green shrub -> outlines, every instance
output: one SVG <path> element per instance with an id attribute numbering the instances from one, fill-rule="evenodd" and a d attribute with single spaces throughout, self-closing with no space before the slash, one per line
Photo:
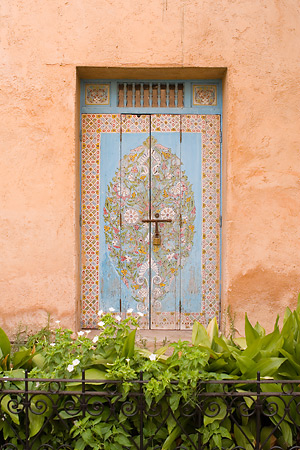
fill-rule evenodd
<path id="1" fill-rule="evenodd" d="M 200 433 L 203 444 L 210 448 L 230 448 L 237 445 L 250 450 L 257 439 L 256 424 L 254 415 L 243 415 L 242 408 L 251 409 L 257 400 L 252 383 L 243 383 L 243 380 L 255 380 L 259 371 L 261 378 L 271 380 L 260 387 L 267 394 L 272 392 L 265 405 L 270 414 L 265 414 L 260 437 L 264 450 L 268 450 L 275 442 L 285 448 L 296 442 L 300 423 L 297 404 L 288 396 L 290 410 L 288 414 L 280 398 L 274 395 L 280 392 L 281 386 L 272 380 L 300 380 L 300 308 L 299 303 L 296 311 L 286 310 L 281 331 L 276 320 L 273 331 L 268 335 L 260 324 L 253 326 L 245 315 L 245 338 L 224 337 L 219 331 L 216 319 L 212 320 L 207 328 L 199 323 L 194 324 L 191 342 L 180 341 L 161 347 L 153 353 L 136 345 L 135 338 L 138 322 L 131 314 L 124 320 L 112 314 L 105 314 L 99 318 L 99 335 L 90 340 L 87 332 L 75 333 L 58 327 L 52 334 L 39 333 L 31 338 L 28 345 L 11 354 L 11 345 L 4 331 L 0 328 L 0 377 L 6 377 L 5 388 L 12 392 L 1 397 L 1 422 L 2 442 L 10 442 L 20 448 L 12 428 L 18 429 L 19 436 L 24 436 L 24 411 L 17 406 L 18 390 L 24 389 L 24 382 L 13 378 L 23 378 L 27 368 L 30 379 L 73 379 L 72 383 L 65 382 L 60 388 L 80 391 L 82 372 L 84 368 L 87 390 L 101 392 L 111 392 L 112 386 L 111 380 L 121 380 L 112 396 L 108 399 L 103 395 L 97 399 L 101 413 L 98 417 L 88 411 L 94 404 L 89 404 L 84 418 L 80 409 L 80 400 L 73 394 L 60 398 L 54 393 L 50 396 L 30 394 L 29 434 L 36 447 L 50 443 L 57 447 L 65 443 L 79 450 L 87 448 L 117 450 L 125 448 L 134 448 L 142 433 L 150 448 L 172 449 L 179 445 L 186 449 L 195 448 Z M 143 430 L 140 430 L 140 422 L 133 408 L 138 408 L 137 403 L 132 403 L 130 393 L 140 392 L 140 385 L 130 381 L 139 379 L 142 370 L 143 376 L 143 394 L 148 411 L 159 409 L 158 413 L 146 415 L 143 420 Z M 230 390 L 230 385 L 206 384 L 206 380 L 239 380 L 238 389 L 240 399 L 230 410 L 223 390 Z M 198 409 L 202 411 L 201 423 L 195 428 L 194 415 L 182 414 L 184 408 L 191 411 Z M 29 387 L 34 390 L 48 389 L 49 383 L 36 383 L 32 380 Z M 215 392 L 214 413 L 211 412 L 212 405 L 201 394 Z M 133 409 L 133 415 L 123 414 L 126 401 Z M 75 409 L 72 413 L 65 407 L 69 400 Z M 103 383 L 93 383 L 92 380 L 103 380 Z M 61 412 L 54 418 L 54 409 Z M 299 392 L 298 384 L 292 388 Z M 183 428 L 189 432 L 183 434 Z"/>

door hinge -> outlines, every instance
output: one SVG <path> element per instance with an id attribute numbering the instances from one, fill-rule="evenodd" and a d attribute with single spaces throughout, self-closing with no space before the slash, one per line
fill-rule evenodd
<path id="1" fill-rule="evenodd" d="M 222 131 L 220 131 L 220 143 L 222 143 Z"/>
<path id="2" fill-rule="evenodd" d="M 80 142 L 82 142 L 82 131 L 80 128 L 80 134 L 79 139 L 80 137 Z"/>
<path id="3" fill-rule="evenodd" d="M 82 216 L 80 213 L 79 218 L 79 224 L 81 228 L 82 226 Z"/>
<path id="4" fill-rule="evenodd" d="M 222 228 L 222 214 L 220 217 L 220 228 Z"/>

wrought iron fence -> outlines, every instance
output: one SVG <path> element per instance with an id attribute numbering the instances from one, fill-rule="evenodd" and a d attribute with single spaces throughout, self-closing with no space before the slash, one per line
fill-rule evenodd
<path id="1" fill-rule="evenodd" d="M 8 450 L 18 449 L 35 450 L 62 449 L 100 449 L 119 450 L 123 449 L 146 450 L 156 450 L 243 449 L 248 450 L 291 449 L 300 449 L 300 396 L 299 381 L 261 380 L 258 372 L 256 380 L 200 380 L 189 398 L 182 398 L 177 382 L 157 401 L 150 401 L 146 394 L 148 381 L 144 380 L 142 371 L 138 380 L 123 381 L 109 380 L 87 380 L 83 370 L 81 379 L 43 379 L 29 378 L 27 374 L 24 378 L 0 378 L 0 448 Z"/>

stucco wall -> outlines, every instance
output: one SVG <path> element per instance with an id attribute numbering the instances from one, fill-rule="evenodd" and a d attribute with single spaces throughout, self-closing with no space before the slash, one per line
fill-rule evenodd
<path id="1" fill-rule="evenodd" d="M 88 67 L 113 68 L 175 68 L 175 76 L 219 76 L 224 70 L 214 72 L 213 68 L 228 68 L 224 80 L 223 181 L 223 216 L 222 303 L 224 312 L 229 304 L 236 315 L 235 325 L 239 330 L 246 309 L 252 321 L 258 319 L 271 327 L 275 315 L 289 305 L 294 307 L 300 286 L 299 193 L 300 163 L 299 158 L 300 6 L 298 0 L 152 0 L 62 1 L 8 0 L 1 5 L 0 92 L 2 110 L 1 131 L 1 234 L 0 325 L 12 333 L 21 321 L 35 327 L 44 324 L 48 311 L 65 326 L 76 328 L 78 324 L 79 296 L 78 247 L 79 232 L 78 227 L 78 77 L 113 73 L 110 69 L 99 71 Z M 212 68 L 205 72 L 196 68 Z"/>

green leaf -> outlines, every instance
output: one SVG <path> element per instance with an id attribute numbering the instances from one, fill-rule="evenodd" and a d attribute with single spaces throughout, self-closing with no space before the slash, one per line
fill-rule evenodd
<path id="1" fill-rule="evenodd" d="M 234 425 L 234 435 L 238 446 L 242 447 L 247 450 L 253 450 L 254 437 L 250 430 L 247 426 L 240 426 L 238 427 L 235 423 Z"/>
<path id="2" fill-rule="evenodd" d="M 290 447 L 293 445 L 293 439 L 291 427 L 286 421 L 284 421 L 280 424 L 280 428 L 282 432 L 285 443 Z"/>
<path id="3" fill-rule="evenodd" d="M 247 345 L 248 346 L 252 344 L 253 342 L 259 338 L 259 334 L 257 330 L 252 326 L 248 318 L 247 313 L 245 315 L 245 334 Z"/>
<path id="4" fill-rule="evenodd" d="M 170 398 L 170 406 L 173 412 L 177 410 L 178 408 L 181 397 L 182 397 L 181 394 L 177 393 L 172 393 L 171 397 Z"/>
<path id="5" fill-rule="evenodd" d="M 254 328 L 258 333 L 261 337 L 265 336 L 265 329 L 258 323 L 260 322 L 257 322 Z"/>
<path id="6" fill-rule="evenodd" d="M 291 338 L 293 335 L 295 330 L 294 329 L 294 323 L 293 316 L 290 309 L 288 308 L 286 308 L 285 314 L 284 316 L 283 325 L 282 329 L 281 334 L 284 338 Z"/>
<path id="7" fill-rule="evenodd" d="M 74 450 L 84 450 L 86 446 L 86 445 L 83 439 L 81 438 L 77 441 L 76 441 Z"/>
<path id="8" fill-rule="evenodd" d="M 134 354 L 135 338 L 136 333 L 136 329 L 133 329 L 125 339 L 123 348 L 121 356 L 127 358 L 132 358 Z"/>
<path id="9" fill-rule="evenodd" d="M 172 414 L 169 415 L 166 422 L 167 426 L 168 434 L 170 434 L 177 425 L 176 419 L 179 419 L 178 418 L 179 416 L 178 411 L 176 415 L 175 413 L 176 418 Z M 156 431 L 154 426 L 154 428 L 151 434 L 155 434 Z"/>
<path id="10" fill-rule="evenodd" d="M 269 403 L 272 414 L 270 418 L 275 425 L 278 425 L 278 421 L 284 417 L 287 422 L 293 423 L 289 417 L 286 413 L 285 408 L 285 404 L 289 404 L 291 410 L 290 412 L 291 416 L 296 418 L 297 412 L 294 414 L 293 405 L 295 409 L 295 405 L 291 401 L 291 397 L 285 397 L 285 401 L 284 403 L 280 397 L 268 396 L 267 399 L 267 403 Z M 282 386 L 275 383 L 265 384 L 261 383 L 261 388 L 262 392 L 276 392 L 282 394 Z M 276 415 L 273 414 L 274 404 L 276 405 Z"/>
<path id="11" fill-rule="evenodd" d="M 7 394 L 2 397 L 0 405 L 2 410 L 9 415 L 15 424 L 20 425 L 19 418 L 18 414 L 13 412 L 15 408 L 14 407 L 14 401 L 12 400 L 10 395 Z"/>
<path id="12" fill-rule="evenodd" d="M 91 429 L 86 429 L 81 435 L 81 436 L 85 443 L 86 443 L 92 447 L 93 449 L 94 440 Z"/>
<path id="13" fill-rule="evenodd" d="M 82 412 L 80 411 L 76 414 L 70 414 L 66 411 L 59 411 L 59 414 L 58 414 L 60 418 L 65 419 L 70 419 L 80 416 L 82 416 Z"/>
<path id="14" fill-rule="evenodd" d="M 30 398 L 29 420 L 30 420 L 29 426 L 30 430 L 30 437 L 35 436 L 39 432 L 43 425 L 45 418 L 51 416 L 53 409 L 53 405 L 51 399 L 47 395 L 41 394 L 33 394 Z"/>
<path id="15" fill-rule="evenodd" d="M 11 351 L 11 345 L 7 335 L 6 334 L 2 328 L 0 328 L 0 347 L 4 356 L 9 355 Z"/>
<path id="16" fill-rule="evenodd" d="M 277 372 L 279 368 L 286 360 L 286 358 L 279 358 L 273 357 L 261 359 L 260 361 L 256 362 L 251 360 L 250 358 L 241 356 L 237 356 L 236 359 L 239 367 L 242 373 L 244 378 L 255 379 L 257 376 L 257 372 L 260 372 L 261 377 L 269 376 L 273 376 Z"/>
<path id="17" fill-rule="evenodd" d="M 260 442 L 263 450 L 269 450 L 271 446 L 273 447 L 273 444 L 272 444 L 271 439 L 273 435 L 272 432 L 275 430 L 271 427 L 262 427 L 260 435 Z"/>
<path id="18" fill-rule="evenodd" d="M 206 329 L 207 334 L 209 338 L 210 343 L 210 347 L 211 347 L 215 350 L 217 349 L 215 345 L 214 347 L 214 338 L 218 337 L 219 332 L 218 325 L 216 317 L 214 317 L 209 323 Z"/>
<path id="19" fill-rule="evenodd" d="M 192 333 L 192 344 L 196 346 L 200 344 L 203 346 L 210 348 L 211 346 L 210 340 L 206 330 L 204 326 L 198 322 L 194 322 Z"/>
<path id="20" fill-rule="evenodd" d="M 132 445 L 130 441 L 125 435 L 119 434 L 115 436 L 115 441 L 121 445 L 128 447 L 131 447 Z"/>
<path id="21" fill-rule="evenodd" d="M 188 421 L 188 418 L 184 418 L 181 423 L 181 428 L 180 426 L 176 426 L 171 433 L 164 442 L 161 450 L 168 450 L 171 448 L 172 448 L 174 442 L 180 435 L 185 426 Z"/>
<path id="22" fill-rule="evenodd" d="M 32 359 L 33 366 L 42 369 L 44 366 L 45 361 L 45 357 L 40 354 L 35 354 Z"/>
<path id="23" fill-rule="evenodd" d="M 227 438 L 231 440 L 232 438 L 232 437 L 228 429 L 223 426 L 220 426 L 219 431 L 220 429 L 220 433 L 223 438 Z"/>
<path id="24" fill-rule="evenodd" d="M 30 396 L 31 405 L 30 403 L 30 408 L 34 414 L 35 412 L 37 416 L 38 415 L 43 415 L 44 417 L 48 417 L 52 414 L 53 408 L 53 404 L 51 400 L 47 395 L 43 394 L 34 394 Z"/>
<path id="25" fill-rule="evenodd" d="M 236 355 L 234 355 L 235 358 L 237 362 L 237 365 L 243 375 L 248 371 L 256 368 L 256 364 L 252 359 L 247 356 L 241 355 L 242 356 Z"/>
<path id="26" fill-rule="evenodd" d="M 44 415 L 34 414 L 30 409 L 28 413 L 29 418 L 29 422 L 30 436 L 31 437 L 35 436 L 41 429 L 44 423 L 45 417 Z"/>
<path id="27" fill-rule="evenodd" d="M 119 443 L 115 442 L 113 443 L 109 443 L 109 450 L 124 450 L 123 448 Z"/>
<path id="28" fill-rule="evenodd" d="M 107 380 L 107 373 L 104 371 L 94 368 L 90 368 L 85 371 L 85 379 L 88 383 L 89 380 L 100 380 L 105 382 L 106 378 Z M 81 385 L 81 382 L 68 382 L 70 383 L 66 383 L 66 386 L 70 387 L 75 386 Z M 74 380 L 81 380 L 82 378 L 81 374 L 74 377 Z M 88 384 L 92 384 L 98 385 L 102 383 L 94 383 L 90 382 Z"/>
<path id="29" fill-rule="evenodd" d="M 299 316 L 300 314 L 300 292 L 298 295 L 297 304 L 296 312 Z"/>
<path id="30" fill-rule="evenodd" d="M 247 344 L 246 339 L 245 337 L 237 337 L 239 338 L 234 338 L 233 340 L 235 344 L 239 346 L 240 348 L 245 350 L 247 348 Z"/>
<path id="31" fill-rule="evenodd" d="M 217 433 L 212 436 L 212 440 L 217 448 L 221 450 L 222 446 L 221 434 Z"/>
<path id="32" fill-rule="evenodd" d="M 215 343 L 222 349 L 229 352 L 229 349 L 226 341 L 223 336 L 217 337 L 217 335 L 214 339 Z"/>
<path id="33" fill-rule="evenodd" d="M 280 349 L 280 353 L 287 358 L 287 359 L 292 366 L 296 371 L 299 376 L 300 374 L 300 364 L 298 364 L 296 360 L 293 355 L 292 355 L 288 352 L 283 349 Z"/>
<path id="34" fill-rule="evenodd" d="M 33 357 L 31 349 L 25 349 L 27 350 L 22 350 L 14 353 L 12 360 L 13 365 L 14 369 L 17 369 L 21 367 L 27 363 Z"/>
<path id="35" fill-rule="evenodd" d="M 225 418 L 227 412 L 227 408 L 225 402 L 220 399 L 216 398 L 218 399 L 211 399 L 208 404 L 204 412 L 203 422 L 205 427 L 206 426 L 214 422 L 222 420 Z"/>

